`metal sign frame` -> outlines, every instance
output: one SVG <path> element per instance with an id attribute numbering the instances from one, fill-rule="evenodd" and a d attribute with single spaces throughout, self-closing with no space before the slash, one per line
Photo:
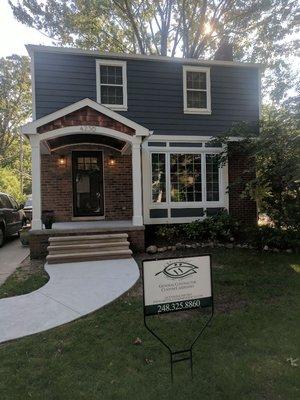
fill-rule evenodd
<path id="1" fill-rule="evenodd" d="M 146 259 L 142 260 L 142 273 L 143 295 L 143 310 L 144 324 L 146 328 L 164 347 L 168 349 L 170 357 L 170 363 L 171 381 L 173 384 L 174 378 L 174 374 L 173 365 L 179 362 L 185 361 L 189 361 L 191 375 L 191 379 L 193 379 L 193 353 L 192 351 L 195 344 L 206 328 L 210 323 L 213 317 L 214 313 L 214 299 L 213 288 L 212 271 L 211 254 L 205 253 L 206 254 L 201 254 L 184 257 L 171 257 L 151 259 Z M 192 341 L 189 347 L 181 350 L 173 351 L 171 347 L 151 329 L 147 323 L 147 317 L 155 315 L 160 315 L 160 313 L 149 315 L 145 312 L 145 302 L 144 269 L 144 263 L 151 261 L 156 261 L 171 260 L 189 258 L 205 257 L 204 256 L 209 257 L 210 276 L 211 290 L 211 311 L 210 315 L 208 319 L 204 325 L 200 330 Z M 200 304 L 200 307 L 195 307 L 187 309 L 176 310 L 176 312 L 184 311 L 188 311 L 188 310 L 207 307 Z"/>

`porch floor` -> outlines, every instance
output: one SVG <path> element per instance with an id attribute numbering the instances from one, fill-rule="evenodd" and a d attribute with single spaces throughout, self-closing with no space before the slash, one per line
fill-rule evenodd
<path id="1" fill-rule="evenodd" d="M 31 258 L 44 258 L 48 253 L 47 249 L 49 244 L 48 240 L 50 237 L 77 236 L 106 234 L 119 233 L 127 233 L 131 250 L 137 252 L 144 251 L 145 246 L 144 235 L 145 226 L 143 225 L 137 226 L 133 225 L 131 220 L 109 221 L 103 221 L 80 221 L 58 222 L 53 224 L 51 229 L 30 230 L 29 237 L 30 254 Z"/>
<path id="2" fill-rule="evenodd" d="M 132 229 L 133 225 L 131 220 L 109 221 L 99 220 L 97 221 L 77 221 L 61 222 L 57 222 L 53 224 L 52 229 L 55 230 L 81 230 L 98 229 L 102 230 L 127 229 Z"/>

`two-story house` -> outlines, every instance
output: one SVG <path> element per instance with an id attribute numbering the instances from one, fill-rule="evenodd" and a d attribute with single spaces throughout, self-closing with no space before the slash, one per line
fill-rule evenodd
<path id="1" fill-rule="evenodd" d="M 133 248 L 140 249 L 144 247 L 144 228 L 154 224 L 186 223 L 215 213 L 224 208 L 248 225 L 256 221 L 256 206 L 248 199 L 241 199 L 238 185 L 228 192 L 228 184 L 234 181 L 249 162 L 253 162 L 243 155 L 234 154 L 225 166 L 219 168 L 215 157 L 222 149 L 211 143 L 211 139 L 227 132 L 237 122 L 246 121 L 253 125 L 253 134 L 257 134 L 260 109 L 260 65 L 224 60 L 200 61 L 200 60 L 126 54 L 101 54 L 96 51 L 27 45 L 31 63 L 33 102 L 33 121 L 23 127 L 22 131 L 30 140 L 32 151 L 32 180 L 33 214 L 31 238 L 31 257 L 45 254 L 48 236 L 95 234 L 113 232 L 127 232 Z M 46 210 L 53 210 L 56 221 L 51 231 L 42 229 L 42 213 Z M 232 137 L 232 143 L 239 138 Z"/>

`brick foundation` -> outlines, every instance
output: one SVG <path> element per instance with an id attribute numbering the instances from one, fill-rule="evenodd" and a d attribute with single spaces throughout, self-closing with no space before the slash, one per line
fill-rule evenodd
<path id="1" fill-rule="evenodd" d="M 103 155 L 104 193 L 104 212 L 106 220 L 128 220 L 132 218 L 132 160 L 131 155 L 123 155 L 119 152 L 103 146 L 90 146 L 85 145 L 64 148 L 49 155 L 41 155 L 41 180 L 42 202 L 42 210 L 55 210 L 55 221 L 71 221 L 73 216 L 73 201 L 72 178 L 72 151 L 102 151 Z M 66 165 L 60 167 L 58 163 L 60 155 L 66 156 Z M 115 165 L 111 166 L 108 163 L 110 155 L 113 155 L 116 161 Z"/>
<path id="2" fill-rule="evenodd" d="M 253 168 L 255 160 L 246 155 L 238 153 L 238 147 L 233 142 L 230 146 L 228 161 L 229 196 L 229 213 L 243 223 L 247 225 L 253 225 L 257 223 L 257 207 L 255 202 L 248 198 L 242 198 L 241 195 L 245 187 L 246 183 L 255 177 L 255 172 Z"/>
<path id="3" fill-rule="evenodd" d="M 130 228 L 116 228 L 112 230 L 98 229 L 93 229 L 77 231 L 65 230 L 43 230 L 33 231 L 35 230 L 30 231 L 29 236 L 30 257 L 33 259 L 42 259 L 46 257 L 47 253 L 47 248 L 49 244 L 48 240 L 50 236 L 54 237 L 63 236 L 93 235 L 101 234 L 116 233 L 128 233 L 128 241 L 130 242 L 130 246 L 131 250 L 135 253 L 143 252 L 145 249 L 145 234 L 144 227 L 132 227 Z"/>

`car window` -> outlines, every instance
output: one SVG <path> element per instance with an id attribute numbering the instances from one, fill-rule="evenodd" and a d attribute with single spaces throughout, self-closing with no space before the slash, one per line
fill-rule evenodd
<path id="1" fill-rule="evenodd" d="M 6 195 L 2 195 L 3 207 L 5 208 L 12 209 L 13 207 L 13 206 L 10 201 L 8 197 Z"/>
<path id="2" fill-rule="evenodd" d="M 0 208 L 4 208 L 4 204 L 3 199 L 2 197 L 4 196 L 0 195 Z"/>
<path id="3" fill-rule="evenodd" d="M 25 204 L 25 207 L 29 207 L 32 206 L 32 199 L 30 198 L 28 198 Z"/>
<path id="4" fill-rule="evenodd" d="M 9 197 L 9 199 L 14 209 L 18 209 L 19 208 L 18 203 L 13 199 L 15 198 Z"/>

